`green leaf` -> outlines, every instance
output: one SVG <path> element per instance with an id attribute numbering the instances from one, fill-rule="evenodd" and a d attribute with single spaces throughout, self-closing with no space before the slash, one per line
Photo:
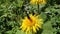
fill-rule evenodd
<path id="1" fill-rule="evenodd" d="M 42 34 L 53 34 L 54 31 L 56 31 L 56 29 L 52 28 L 52 25 L 50 21 L 48 21 L 44 24 L 43 25 L 43 30 Z"/>

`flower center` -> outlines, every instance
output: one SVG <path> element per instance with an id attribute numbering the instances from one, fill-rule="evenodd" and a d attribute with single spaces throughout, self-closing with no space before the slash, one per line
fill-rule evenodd
<path id="1" fill-rule="evenodd" d="M 27 23 L 28 21 L 27 26 L 31 26 L 35 25 L 35 22 L 30 18 L 28 18 Z"/>

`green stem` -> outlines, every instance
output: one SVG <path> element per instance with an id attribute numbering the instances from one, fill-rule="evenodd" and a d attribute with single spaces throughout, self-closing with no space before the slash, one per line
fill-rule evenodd
<path id="1" fill-rule="evenodd" d="M 38 10 L 38 14 L 42 13 L 40 12 L 40 8 L 38 2 L 37 4 L 38 8 L 37 6 Z"/>
<path id="2" fill-rule="evenodd" d="M 39 3 L 38 5 L 38 13 L 39 11 Z"/>
<path id="3" fill-rule="evenodd" d="M 38 6 L 38 13 L 40 13 L 39 10 L 39 3 Z"/>

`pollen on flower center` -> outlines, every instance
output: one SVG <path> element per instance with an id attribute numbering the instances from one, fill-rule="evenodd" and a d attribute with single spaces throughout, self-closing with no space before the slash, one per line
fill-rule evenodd
<path id="1" fill-rule="evenodd" d="M 29 19 L 27 18 L 26 22 L 29 22 L 25 24 L 28 26 L 32 26 L 36 24 L 35 23 L 31 18 Z"/>

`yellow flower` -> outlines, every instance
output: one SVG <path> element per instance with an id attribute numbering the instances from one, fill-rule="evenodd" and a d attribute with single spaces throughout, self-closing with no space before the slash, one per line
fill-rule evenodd
<path id="1" fill-rule="evenodd" d="M 30 3 L 33 4 L 45 4 L 46 2 L 46 0 L 31 0 Z"/>
<path id="2" fill-rule="evenodd" d="M 31 18 L 25 17 L 26 18 L 22 20 L 22 24 L 20 28 L 23 29 L 21 30 L 26 32 L 26 34 L 31 32 L 32 31 L 36 33 L 37 30 L 39 30 L 39 27 L 40 29 L 43 23 L 43 20 L 39 17 L 35 15 L 30 14 L 29 17 Z"/>

